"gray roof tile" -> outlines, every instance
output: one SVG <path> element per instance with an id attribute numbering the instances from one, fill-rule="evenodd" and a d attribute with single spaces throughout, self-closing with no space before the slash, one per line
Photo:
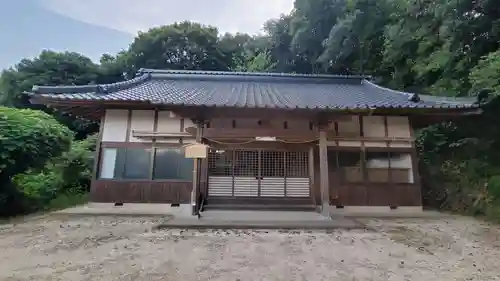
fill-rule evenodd
<path id="1" fill-rule="evenodd" d="M 379 86 L 360 76 L 316 75 L 261 73 L 190 71 L 158 70 L 142 69 L 134 79 L 114 84 L 77 86 L 34 86 L 31 94 L 48 99 L 65 100 L 126 101 L 141 101 L 155 104 L 176 105 L 228 107 L 272 108 L 351 109 L 400 108 L 478 108 L 475 99 L 464 99 L 440 98 L 397 91 Z"/>

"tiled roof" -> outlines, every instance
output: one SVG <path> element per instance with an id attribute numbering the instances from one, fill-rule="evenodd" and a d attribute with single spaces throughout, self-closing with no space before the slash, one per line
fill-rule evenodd
<path id="1" fill-rule="evenodd" d="M 388 108 L 478 108 L 475 99 L 465 99 L 439 98 L 397 91 L 379 86 L 369 81 L 367 77 L 358 76 L 316 75 L 266 73 L 159 70 L 141 69 L 135 79 L 113 84 L 77 86 L 34 86 L 31 95 L 53 100 L 98 101 L 135 101 L 148 102 L 153 104 L 199 106 L 266 108 L 280 108 L 291 109 L 295 108 L 312 109 L 365 109 Z"/>

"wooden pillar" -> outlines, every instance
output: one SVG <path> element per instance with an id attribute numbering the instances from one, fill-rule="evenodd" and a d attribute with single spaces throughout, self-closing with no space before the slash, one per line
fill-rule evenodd
<path id="1" fill-rule="evenodd" d="M 198 199 L 200 195 L 200 187 L 199 189 L 200 181 L 200 174 L 201 160 L 197 158 L 195 160 L 194 158 L 193 173 L 193 185 L 191 195 L 192 215 L 199 215 L 199 212 Z M 195 122 L 196 126 L 196 142 L 201 143 L 202 139 L 203 122 L 197 121 Z"/>
<path id="2" fill-rule="evenodd" d="M 329 216 L 330 203 L 329 186 L 328 162 L 327 151 L 327 133 L 324 128 L 320 128 L 319 133 L 319 154 L 320 176 L 320 181 L 321 201 L 321 205 L 322 215 Z"/>
<path id="3" fill-rule="evenodd" d="M 102 114 L 101 119 L 99 127 L 99 131 L 94 154 L 94 158 L 92 174 L 91 182 L 90 197 L 90 201 L 96 201 L 97 194 L 96 185 L 96 180 L 98 179 L 100 171 L 101 153 L 101 145 L 103 133 L 104 132 L 105 120 L 106 111 L 104 111 L 103 116 Z"/>

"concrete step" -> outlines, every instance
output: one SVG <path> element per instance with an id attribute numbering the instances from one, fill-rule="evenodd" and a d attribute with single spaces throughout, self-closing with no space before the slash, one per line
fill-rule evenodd
<path id="1" fill-rule="evenodd" d="M 275 205 L 253 204 L 208 204 L 204 206 L 204 211 L 211 210 L 248 210 L 271 211 L 315 211 L 317 206 L 307 205 Z"/>

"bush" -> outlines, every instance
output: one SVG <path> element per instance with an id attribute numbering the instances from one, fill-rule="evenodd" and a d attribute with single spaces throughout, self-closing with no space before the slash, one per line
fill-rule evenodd
<path id="1" fill-rule="evenodd" d="M 29 205 L 25 206 L 25 210 L 31 212 L 42 209 L 55 208 L 50 205 L 67 206 L 74 204 L 71 202 L 81 202 L 82 198 L 86 198 L 85 194 L 89 191 L 93 162 L 93 153 L 96 141 L 96 136 L 91 136 L 85 140 L 73 142 L 70 150 L 64 153 L 59 157 L 50 160 L 42 171 L 32 170 L 23 174 L 19 174 L 14 177 L 15 184 L 22 193 Z"/>
<path id="2" fill-rule="evenodd" d="M 36 169 L 44 166 L 48 159 L 59 156 L 64 152 L 68 150 L 72 142 L 73 134 L 68 128 L 59 123 L 50 115 L 41 111 L 26 109 L 17 109 L 4 107 L 0 107 L 0 179 L 8 179 L 16 174 L 22 173 L 29 169 Z"/>
<path id="3" fill-rule="evenodd" d="M 12 181 L 13 177 L 17 174 L 23 173 L 29 170 L 34 171 L 43 169 L 48 160 L 52 159 L 59 156 L 69 149 L 74 134 L 66 127 L 57 122 L 53 117 L 48 114 L 41 111 L 26 109 L 17 109 L 4 107 L 0 107 L 0 215 L 4 216 L 17 214 L 25 211 L 26 204 L 23 200 L 24 193 L 16 189 Z M 28 183 L 40 181 L 47 182 L 56 175 L 41 175 L 37 178 L 27 179 L 28 185 L 27 189 L 31 192 L 36 189 L 33 185 Z"/>
<path id="4" fill-rule="evenodd" d="M 63 185 L 61 174 L 55 171 L 47 170 L 38 172 L 32 172 L 16 175 L 13 179 L 13 181 L 18 190 L 22 193 L 22 207 L 24 212 L 33 212 L 40 209 L 58 195 Z"/>
<path id="5" fill-rule="evenodd" d="M 94 153 L 97 140 L 97 135 L 93 135 L 83 140 L 74 142 L 70 150 L 54 161 L 54 169 L 61 172 L 61 177 L 63 182 L 62 189 L 65 190 L 89 191 L 93 168 L 94 158 Z"/>
<path id="6" fill-rule="evenodd" d="M 483 114 L 479 116 L 474 116 L 451 122 L 435 125 L 422 130 L 417 141 L 420 156 L 419 171 L 422 177 L 422 185 L 425 205 L 439 209 L 474 215 L 485 216 L 489 219 L 500 220 L 500 128 L 497 124 L 497 113 L 500 108 L 500 99 L 497 98 L 483 107 Z"/>

